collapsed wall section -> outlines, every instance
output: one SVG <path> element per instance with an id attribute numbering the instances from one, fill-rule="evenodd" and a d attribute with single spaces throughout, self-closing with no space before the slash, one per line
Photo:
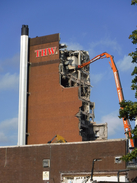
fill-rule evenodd
<path id="1" fill-rule="evenodd" d="M 91 140 L 95 140 L 96 138 L 94 130 L 93 132 L 94 116 L 94 102 L 91 102 L 90 99 L 90 89 L 91 85 L 90 84 L 90 80 L 89 65 L 80 70 L 76 70 L 76 68 L 77 66 L 87 62 L 89 61 L 89 55 L 87 51 L 79 50 L 69 50 L 64 49 L 60 50 L 60 59 L 61 61 L 59 65 L 60 79 L 60 83 L 63 87 L 67 88 L 74 87 L 78 87 L 78 96 L 82 103 L 81 107 L 80 107 L 78 112 L 76 116 L 78 117 L 79 121 L 79 127 L 80 135 L 82 136 L 82 140 L 84 141 Z"/>

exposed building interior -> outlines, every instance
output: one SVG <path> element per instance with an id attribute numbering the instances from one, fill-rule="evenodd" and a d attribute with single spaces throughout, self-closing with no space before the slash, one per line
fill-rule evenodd
<path id="1" fill-rule="evenodd" d="M 60 84 L 64 87 L 77 87 L 78 85 L 78 96 L 81 101 L 82 101 L 82 105 L 79 109 L 79 111 L 76 115 L 79 120 L 79 132 L 82 137 L 82 141 L 86 141 L 95 140 L 95 139 L 100 137 L 100 139 L 107 139 L 107 124 L 103 124 L 102 127 L 103 131 L 100 131 L 100 127 L 96 128 L 96 124 L 94 121 L 94 117 L 95 119 L 94 113 L 95 103 L 90 101 L 90 88 L 92 87 L 90 84 L 90 69 L 89 65 L 85 67 L 84 67 L 80 70 L 76 70 L 76 66 L 80 65 L 89 61 L 90 60 L 88 52 L 83 50 L 72 50 L 62 49 L 67 47 L 64 44 L 60 45 L 60 59 L 61 61 L 59 65 L 60 80 Z"/>

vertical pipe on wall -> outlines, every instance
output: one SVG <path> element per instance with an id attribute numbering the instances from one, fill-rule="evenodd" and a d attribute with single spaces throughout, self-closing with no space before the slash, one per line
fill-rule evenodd
<path id="1" fill-rule="evenodd" d="M 29 33 L 28 25 L 22 25 L 21 32 L 20 49 L 20 71 L 19 88 L 19 105 L 18 122 L 18 145 L 25 145 L 26 143 L 26 119 L 27 101 L 27 80 L 28 62 L 28 31 Z"/>

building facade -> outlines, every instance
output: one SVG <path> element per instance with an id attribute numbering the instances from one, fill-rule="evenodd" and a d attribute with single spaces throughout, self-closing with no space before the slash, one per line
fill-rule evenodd
<path id="1" fill-rule="evenodd" d="M 89 69 L 89 65 L 80 71 L 75 70 L 76 66 L 88 61 L 89 61 L 89 57 L 88 52 L 84 51 L 77 51 L 69 50 L 64 49 L 62 44 L 60 44 L 60 38 L 58 33 L 51 35 L 33 38 L 29 38 L 28 51 L 28 68 L 27 91 L 26 124 L 26 144 L 37 144 L 46 143 L 51 140 L 54 136 L 58 134 L 63 137 L 69 142 L 73 142 L 85 140 L 95 140 L 95 133 L 93 129 L 94 113 L 94 103 L 90 101 L 90 88 Z"/>
<path id="2" fill-rule="evenodd" d="M 94 165 L 93 176 L 93 180 L 109 181 L 113 181 L 117 182 L 117 177 L 118 171 L 126 169 L 126 163 L 121 161 L 120 162 L 120 157 L 126 153 L 126 140 L 119 139 L 115 140 L 84 142 L 55 144 L 27 145 L 28 146 L 2 147 L 0 149 L 0 182 L 9 183 L 7 182 L 14 183 L 41 183 L 45 182 L 56 183 L 62 182 L 63 183 L 72 183 L 76 182 L 81 182 L 89 176 L 91 177 L 92 164 L 94 159 L 99 159 L 102 161 L 96 161 Z M 137 170 L 121 172 L 119 174 L 120 181 L 125 182 L 126 180 L 131 181 L 131 178 L 135 178 L 137 174 Z"/>
<path id="3" fill-rule="evenodd" d="M 72 88 L 65 88 L 60 85 L 59 70 L 59 65 L 60 61 L 59 54 L 59 34 L 54 34 L 56 35 L 52 35 L 30 39 L 29 52 L 29 58 L 28 81 L 28 91 L 27 124 L 27 144 L 37 144 L 46 143 L 50 140 L 57 134 L 63 136 L 66 140 L 70 142 L 75 141 L 81 141 L 83 137 L 79 136 L 78 119 L 76 115 L 82 103 L 78 98 L 78 87 Z"/>

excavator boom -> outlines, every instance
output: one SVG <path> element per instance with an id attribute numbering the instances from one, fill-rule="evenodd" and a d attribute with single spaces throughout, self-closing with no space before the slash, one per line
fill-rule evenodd
<path id="1" fill-rule="evenodd" d="M 89 61 L 80 65 L 79 64 L 76 68 L 76 70 L 79 70 L 88 65 L 100 59 L 105 58 L 110 58 L 110 61 L 112 62 L 109 62 L 114 74 L 114 77 L 116 85 L 117 92 L 119 101 L 120 103 L 123 99 L 124 101 L 124 97 L 121 85 L 119 76 L 117 68 L 113 59 L 113 56 L 105 52 L 101 54 L 100 54 L 93 58 Z M 131 127 L 129 121 L 126 119 L 125 121 L 123 117 L 124 130 L 127 138 L 127 133 L 125 132 L 128 132 L 129 138 L 129 147 L 132 147 L 133 149 L 134 145 L 134 144 L 131 133 Z"/>

